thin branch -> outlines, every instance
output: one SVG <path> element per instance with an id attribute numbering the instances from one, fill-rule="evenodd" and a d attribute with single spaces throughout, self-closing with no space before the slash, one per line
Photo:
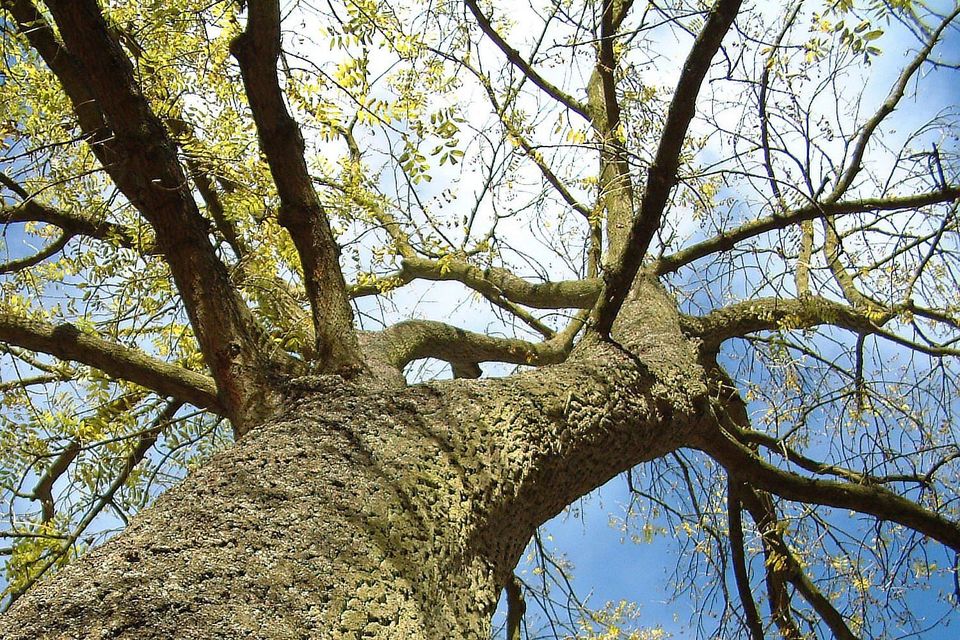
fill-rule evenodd
<path id="1" fill-rule="evenodd" d="M 55 208 L 40 202 L 27 194 L 25 201 L 16 206 L 7 206 L 0 208 L 0 222 L 5 224 L 31 222 L 41 222 L 58 227 L 71 236 L 79 235 L 114 244 L 121 247 L 134 250 L 144 255 L 157 254 L 152 239 L 143 237 L 135 231 L 125 226 L 103 220 L 97 220 L 90 216 L 74 213 L 63 209 Z"/>
<path id="2" fill-rule="evenodd" d="M 131 473 L 144 458 L 155 443 L 160 433 L 173 422 L 176 413 L 183 404 L 178 401 L 171 401 L 155 419 L 150 428 L 141 434 L 134 449 L 128 453 L 120 471 L 97 501 L 87 512 L 71 533 L 47 559 L 43 566 L 24 583 L 8 593 L 9 598 L 0 613 L 4 611 L 37 582 L 62 556 L 66 554 L 96 517 L 107 505 L 111 504 L 117 491 L 125 484 Z"/>
<path id="3" fill-rule="evenodd" d="M 568 108 L 586 119 L 591 120 L 584 105 L 542 77 L 530 64 L 525 61 L 518 51 L 514 49 L 503 39 L 477 5 L 476 0 L 464 0 L 466 5 L 473 15 L 484 34 L 501 50 L 510 62 L 516 67 L 532 82 L 550 96 Z"/>
<path id="4" fill-rule="evenodd" d="M 0 263 L 0 274 L 12 273 L 24 270 L 34 266 L 40 263 L 61 251 L 72 237 L 69 233 L 62 233 L 58 238 L 33 255 L 19 259 L 12 260 L 4 263 Z"/>
<path id="5" fill-rule="evenodd" d="M 781 214 L 776 214 L 745 223 L 728 231 L 723 231 L 713 237 L 660 259 L 654 267 L 654 272 L 659 275 L 674 272 L 684 266 L 709 255 L 731 249 L 743 241 L 799 222 L 817 219 L 825 215 L 861 213 L 872 211 L 893 211 L 916 208 L 955 201 L 960 197 L 960 187 L 953 186 L 930 193 L 902 197 L 880 198 L 872 198 L 830 203 L 815 203 Z"/>
<path id="6" fill-rule="evenodd" d="M 781 529 L 773 503 L 769 496 L 748 486 L 742 486 L 741 498 L 761 532 L 764 548 L 768 550 L 771 561 L 767 564 L 779 567 L 782 574 L 801 594 L 824 621 L 838 640 L 857 640 L 841 615 L 823 593 L 816 587 L 803 570 L 803 565 L 786 543 L 781 533 Z"/>
<path id="7" fill-rule="evenodd" d="M 52 491 L 54 483 L 65 473 L 75 458 L 79 455 L 81 448 L 80 442 L 76 440 L 71 440 L 67 447 L 63 449 L 45 470 L 37 482 L 31 494 L 32 499 L 39 500 L 41 504 L 42 523 L 49 523 L 55 516 L 54 500 Z"/>
<path id="8" fill-rule="evenodd" d="M 850 159 L 832 191 L 825 201 L 831 203 L 840 199 L 850 187 L 862 167 L 862 161 L 868 144 L 873 134 L 886 117 L 894 111 L 902 98 L 912 77 L 927 59 L 945 30 L 960 13 L 960 6 L 956 6 L 930 35 L 925 45 L 903 70 L 885 100 L 871 118 L 865 122 L 856 139 Z"/>
<path id="9" fill-rule="evenodd" d="M 745 558 L 745 547 L 742 524 L 739 483 L 734 482 L 728 475 L 727 490 L 728 498 L 727 503 L 729 536 L 732 561 L 738 594 L 742 603 L 747 626 L 752 640 L 765 640 L 760 616 L 753 598 Z"/>

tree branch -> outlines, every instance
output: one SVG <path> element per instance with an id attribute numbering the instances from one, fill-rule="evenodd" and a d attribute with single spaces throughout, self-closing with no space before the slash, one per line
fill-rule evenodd
<path id="1" fill-rule="evenodd" d="M 71 360 L 93 367 L 119 379 L 126 380 L 147 388 L 161 395 L 170 396 L 225 416 L 225 409 L 218 398 L 216 386 L 213 380 L 207 376 L 152 358 L 141 352 L 80 331 L 76 326 L 69 324 L 54 325 L 17 316 L 0 311 L 0 341 L 47 354 L 66 360 Z"/>
<path id="2" fill-rule="evenodd" d="M 814 203 L 783 214 L 776 214 L 745 223 L 736 228 L 722 232 L 713 237 L 660 259 L 654 266 L 654 272 L 658 275 L 675 272 L 684 266 L 709 255 L 731 249 L 743 241 L 799 222 L 816 219 L 826 215 L 861 213 L 872 211 L 894 211 L 915 208 L 954 201 L 960 198 L 960 187 L 952 186 L 930 193 L 902 197 L 880 198 L 871 198 L 829 203 Z"/>
<path id="3" fill-rule="evenodd" d="M 231 43 L 231 52 L 238 61 L 261 147 L 266 157 L 281 203 L 278 221 L 289 233 L 297 249 L 304 275 L 304 283 L 311 306 L 316 340 L 317 359 L 327 371 L 337 371 L 358 368 L 362 360 L 353 322 L 353 317 L 339 260 L 339 251 L 325 212 L 313 187 L 304 155 L 305 144 L 298 125 L 288 112 L 279 83 L 277 67 L 281 49 L 280 8 L 278 0 L 249 0 L 246 30 Z"/>
<path id="4" fill-rule="evenodd" d="M 484 34 L 493 41 L 496 46 L 502 51 L 510 62 L 538 87 L 550 96 L 568 108 L 586 119 L 591 120 L 587 110 L 581 103 L 552 84 L 544 78 L 525 61 L 518 51 L 514 49 L 503 39 L 477 5 L 476 0 L 464 0 L 466 5 L 473 15 Z"/>
<path id="5" fill-rule="evenodd" d="M 739 485 L 728 475 L 727 490 L 728 498 L 727 502 L 728 524 L 732 561 L 738 594 L 743 605 L 746 624 L 752 640 L 764 640 L 763 628 L 757 607 L 752 595 L 745 559 L 745 545 L 742 525 L 740 492 Z"/>
<path id="6" fill-rule="evenodd" d="M 686 333 L 701 339 L 706 350 L 715 350 L 726 340 L 765 330 L 810 328 L 823 325 L 830 325 L 846 329 L 862 335 L 876 335 L 916 351 L 935 357 L 960 356 L 960 349 L 922 344 L 910 340 L 883 328 L 883 324 L 901 312 L 910 310 L 912 305 L 896 305 L 882 311 L 881 315 L 870 317 L 865 312 L 823 297 L 805 296 L 798 299 L 764 298 L 736 303 L 715 310 L 701 317 L 684 316 L 682 322 Z"/>
<path id="7" fill-rule="evenodd" d="M 737 439 L 735 435 L 740 428 L 732 424 L 725 424 L 708 437 L 702 437 L 697 446 L 739 477 L 755 487 L 790 500 L 851 510 L 903 525 L 960 552 L 960 526 L 883 487 L 809 478 L 784 471 L 763 460 Z M 731 422 L 718 415 L 716 421 Z"/>
<path id="8" fill-rule="evenodd" d="M 801 562 L 790 549 L 783 537 L 775 509 L 769 495 L 761 493 L 746 485 L 742 485 L 739 495 L 761 533 L 764 547 L 769 552 L 768 572 L 772 564 L 778 567 L 782 577 L 791 582 L 829 627 L 836 639 L 843 640 L 857 640 L 839 612 L 813 583 L 803 570 Z"/>
<path id="9" fill-rule="evenodd" d="M 154 227 L 158 249 L 164 254 L 207 363 L 218 383 L 221 401 L 237 429 L 242 430 L 274 411 L 270 393 L 272 372 L 287 364 L 282 355 L 265 349 L 265 339 L 208 239 L 208 224 L 199 212 L 176 153 L 176 147 L 140 89 L 133 66 L 108 27 L 97 0 L 48 0 L 47 5 L 57 24 L 62 46 L 47 21 L 28 0 L 0 0 L 57 78 L 70 99 L 91 149 L 122 193 Z"/>
<path id="10" fill-rule="evenodd" d="M 829 203 L 835 202 L 845 194 L 862 168 L 862 161 L 868 144 L 874 132 L 888 115 L 893 112 L 904 95 L 908 84 L 913 76 L 930 54 L 945 30 L 960 13 L 960 6 L 956 6 L 930 35 L 925 45 L 921 50 L 902 71 L 887 97 L 874 114 L 863 126 L 855 141 L 851 157 L 833 190 L 825 200 Z"/>
<path id="11" fill-rule="evenodd" d="M 116 493 L 126 482 L 133 470 L 144 458 L 163 429 L 170 425 L 182 404 L 178 401 L 171 401 L 152 422 L 151 428 L 141 433 L 133 450 L 127 454 L 120 472 L 100 496 L 71 533 L 46 560 L 41 568 L 30 576 L 28 580 L 9 593 L 9 600 L 5 603 L 7 608 L 22 595 L 48 571 L 70 548 L 80 537 L 94 519 L 113 500 Z"/>
<path id="12" fill-rule="evenodd" d="M 517 339 L 499 338 L 468 331 L 440 322 L 425 320 L 412 320 L 398 323 L 374 335 L 371 341 L 375 348 L 382 352 L 385 360 L 398 369 L 415 360 L 429 357 L 439 359 L 458 366 L 470 366 L 482 362 L 492 361 L 535 366 L 562 362 L 568 353 L 562 341 L 557 339 L 536 343 Z"/>
<path id="13" fill-rule="evenodd" d="M 58 238 L 33 255 L 24 258 L 12 260 L 4 263 L 0 263 L 0 274 L 11 273 L 21 271 L 34 266 L 42 262 L 48 258 L 60 252 L 66 245 L 72 237 L 69 233 L 62 233 Z"/>
<path id="14" fill-rule="evenodd" d="M 717 0 L 685 62 L 671 103 L 653 164 L 648 169 L 646 185 L 640 211 L 634 220 L 620 256 L 612 264 L 604 279 L 604 289 L 594 313 L 594 327 L 602 335 L 608 334 L 631 286 L 653 238 L 660 226 L 663 211 L 670 193 L 677 179 L 676 175 L 679 164 L 679 155 L 690 123 L 695 113 L 697 97 L 708 69 L 725 35 L 732 25 L 741 5 L 741 0 Z"/>
<path id="15" fill-rule="evenodd" d="M 30 222 L 41 222 L 58 227 L 71 237 L 79 235 L 118 245 L 123 248 L 131 249 L 146 255 L 156 253 L 152 239 L 138 237 L 137 233 L 122 225 L 78 214 L 41 203 L 28 195 L 23 202 L 15 206 L 7 206 L 0 208 L 0 222 L 6 224 Z"/>
<path id="16" fill-rule="evenodd" d="M 571 308 L 590 308 L 596 300 L 601 284 L 598 279 L 585 279 L 555 282 L 533 283 L 517 276 L 505 269 L 493 267 L 482 269 L 464 261 L 453 259 L 438 261 L 421 258 L 411 258 L 402 261 L 400 273 L 401 278 L 441 281 L 457 281 L 483 294 L 502 297 L 515 303 L 535 308 L 548 309 Z"/>

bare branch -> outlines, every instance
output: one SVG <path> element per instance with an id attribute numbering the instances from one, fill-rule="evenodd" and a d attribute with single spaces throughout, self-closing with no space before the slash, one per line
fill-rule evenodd
<path id="1" fill-rule="evenodd" d="M 931 205 L 955 201 L 960 197 L 960 187 L 952 186 L 941 190 L 924 194 L 899 197 L 881 198 L 872 198 L 830 203 L 815 203 L 781 214 L 776 214 L 745 223 L 736 228 L 721 232 L 713 237 L 660 259 L 654 266 L 654 272 L 659 275 L 674 272 L 684 266 L 709 255 L 731 249 L 743 241 L 799 222 L 813 220 L 825 215 L 861 213 L 872 211 L 894 211 L 918 208 Z"/>
<path id="2" fill-rule="evenodd" d="M 855 636 L 845 622 L 843 617 L 807 576 L 800 561 L 791 550 L 782 536 L 778 518 L 772 501 L 768 495 L 757 491 L 750 486 L 741 485 L 740 498 L 750 513 L 762 535 L 764 547 L 769 556 L 767 564 L 768 572 L 774 571 L 771 566 L 778 567 L 782 577 L 791 582 L 827 624 L 837 639 L 844 640 L 857 640 Z"/>
<path id="3" fill-rule="evenodd" d="M 581 103 L 552 84 L 544 78 L 525 61 L 519 52 L 506 43 L 477 5 L 476 0 L 464 0 L 466 5 L 474 16 L 485 35 L 490 38 L 505 55 L 510 62 L 515 66 L 532 82 L 550 96 L 568 108 L 586 119 L 591 120 L 587 110 Z"/>
<path id="4" fill-rule="evenodd" d="M 763 460 L 739 441 L 734 435 L 739 428 L 727 423 L 723 428 L 719 428 L 709 437 L 702 438 L 698 447 L 753 486 L 790 500 L 851 510 L 903 525 L 960 552 L 960 525 L 930 511 L 890 490 L 874 485 L 863 485 L 809 478 L 784 471 Z"/>
<path id="5" fill-rule="evenodd" d="M 728 476 L 727 490 L 728 498 L 727 503 L 730 546 L 734 572 L 738 594 L 743 605 L 746 624 L 752 640 L 764 640 L 764 635 L 760 617 L 752 593 L 745 558 L 745 545 L 743 532 L 741 512 L 742 508 L 740 497 L 739 484 L 735 482 Z"/>
<path id="6" fill-rule="evenodd" d="M 424 320 L 413 320 L 398 323 L 374 335 L 371 341 L 389 363 L 399 369 L 414 360 L 431 357 L 446 361 L 452 364 L 467 366 L 488 361 L 527 365 L 541 365 L 562 362 L 567 354 L 561 341 L 557 340 L 535 343 L 517 339 L 499 338 L 468 331 L 440 322 Z"/>
<path id="7" fill-rule="evenodd" d="M 903 70 L 885 100 L 871 118 L 864 124 L 855 140 L 852 153 L 845 169 L 839 178 L 833 190 L 824 201 L 830 203 L 839 200 L 848 190 L 861 169 L 864 154 L 874 132 L 888 115 L 893 112 L 904 95 L 911 78 L 927 59 L 945 30 L 960 13 L 960 6 L 956 6 L 930 35 L 925 45 Z"/>

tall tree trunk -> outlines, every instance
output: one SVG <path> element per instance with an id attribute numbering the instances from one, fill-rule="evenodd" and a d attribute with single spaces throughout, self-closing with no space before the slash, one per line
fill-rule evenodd
<path id="1" fill-rule="evenodd" d="M 692 346 L 679 335 L 673 302 L 652 284 L 644 298 L 631 303 L 641 321 L 620 328 L 617 344 L 586 339 L 566 363 L 498 380 L 455 380 L 401 389 L 374 388 L 346 382 L 335 376 L 296 379 L 286 390 L 286 413 L 257 428 L 145 510 L 125 532 L 24 596 L 0 622 L 0 636 L 14 640 L 50 638 L 486 638 L 497 598 L 535 527 L 614 474 L 688 443 L 699 425 L 706 387 Z"/>

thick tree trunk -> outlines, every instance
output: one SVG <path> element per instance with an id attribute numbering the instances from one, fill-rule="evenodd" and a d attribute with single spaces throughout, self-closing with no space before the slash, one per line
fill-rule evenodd
<path id="1" fill-rule="evenodd" d="M 0 621 L 0 636 L 13 640 L 52 638 L 486 638 L 497 598 L 535 527 L 577 498 L 622 470 L 691 442 L 700 423 L 706 387 L 692 347 L 679 334 L 672 303 L 656 288 L 647 299 L 632 303 L 644 320 L 618 331 L 619 344 L 586 340 L 566 363 L 501 380 L 456 380 L 392 391 L 352 385 L 337 377 L 301 378 L 290 384 L 286 413 L 254 430 L 156 502 L 121 535 L 28 593 Z"/>

